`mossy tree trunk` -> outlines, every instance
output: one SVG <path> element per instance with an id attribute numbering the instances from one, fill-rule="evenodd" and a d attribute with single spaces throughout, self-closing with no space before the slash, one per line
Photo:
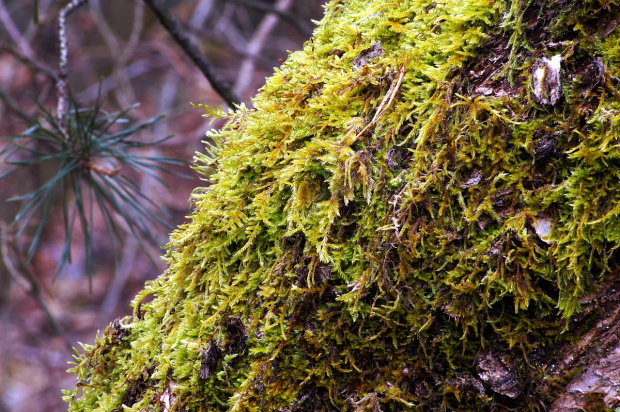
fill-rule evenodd
<path id="1" fill-rule="evenodd" d="M 293 53 L 254 100 L 255 109 L 242 108 L 228 115 L 206 107 L 210 115 L 227 117 L 227 126 L 209 137 L 216 142 L 196 158 L 197 168 L 213 185 L 194 191 L 192 221 L 173 232 L 166 257 L 170 268 L 135 298 L 133 317 L 116 321 L 93 346 L 85 346 L 75 369 L 81 385 L 66 395 L 72 410 L 282 410 L 554 410 L 612 408 L 620 402 L 619 384 L 620 217 L 620 103 L 617 90 L 620 72 L 620 2 L 609 0 L 374 0 L 335 0 L 326 5 L 326 15 L 303 51 Z"/>

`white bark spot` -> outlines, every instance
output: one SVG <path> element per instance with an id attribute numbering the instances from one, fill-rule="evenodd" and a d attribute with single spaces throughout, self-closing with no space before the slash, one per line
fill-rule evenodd
<path id="1" fill-rule="evenodd" d="M 550 235 L 551 231 L 552 219 L 548 217 L 537 217 L 535 221 L 531 223 L 535 232 L 540 239 L 547 244 L 551 244 L 552 242 L 546 239 Z"/>
<path id="2" fill-rule="evenodd" d="M 572 410 L 583 410 L 587 405 L 588 398 L 597 395 L 601 397 L 606 407 L 611 409 L 620 405 L 620 346 L 616 346 L 613 350 L 608 352 L 607 356 L 589 365 L 585 372 L 575 378 L 566 388 L 564 393 L 555 401 L 550 410 L 554 412 L 560 412 Z"/>
<path id="3" fill-rule="evenodd" d="M 468 187 L 476 186 L 480 183 L 482 179 L 482 175 L 481 171 L 473 171 L 460 186 L 463 189 L 470 188 Z"/>
<path id="4" fill-rule="evenodd" d="M 173 392 L 174 388 L 177 384 L 174 382 L 170 382 L 167 386 L 164 392 L 160 397 L 160 402 L 163 407 L 163 412 L 169 412 L 174 404 L 176 400 L 177 396 Z"/>
<path id="5" fill-rule="evenodd" d="M 534 68 L 532 79 L 534 98 L 537 103 L 550 105 L 552 106 L 556 104 L 560 97 L 562 92 L 561 87 L 560 75 L 561 67 L 561 55 L 554 55 L 551 59 L 543 58 Z"/>

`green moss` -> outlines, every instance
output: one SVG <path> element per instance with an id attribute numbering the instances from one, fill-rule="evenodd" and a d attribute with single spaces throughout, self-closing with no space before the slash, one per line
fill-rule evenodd
<path id="1" fill-rule="evenodd" d="M 299 52 L 292 53 L 254 100 L 255 107 L 226 114 L 227 126 L 209 135 L 216 143 L 204 154 L 196 154 L 196 169 L 210 178 L 211 185 L 194 191 L 192 219 L 171 235 L 166 258 L 170 267 L 134 299 L 135 316 L 105 332 L 94 346 L 85 346 L 74 370 L 81 384 L 66 396 L 72 411 L 153 410 L 373 410 L 494 408 L 498 403 L 528 410 L 550 395 L 523 388 L 525 382 L 542 379 L 535 356 L 564 341 L 568 318 L 580 311 L 579 298 L 592 292 L 618 261 L 620 197 L 620 103 L 617 97 L 620 34 L 607 28 L 619 14 L 618 2 L 609 0 L 571 1 L 448 0 L 372 1 L 331 1 L 313 39 Z M 555 105 L 536 103 L 534 74 L 542 58 L 562 54 L 561 96 Z M 481 355 L 499 350 L 514 381 L 515 399 L 480 377 Z M 377 41 L 384 53 L 369 53 Z"/>

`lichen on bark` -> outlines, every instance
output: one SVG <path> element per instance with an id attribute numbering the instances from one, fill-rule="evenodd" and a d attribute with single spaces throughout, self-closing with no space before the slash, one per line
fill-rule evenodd
<path id="1" fill-rule="evenodd" d="M 620 55 L 619 2 L 608 0 L 400 0 L 335 0 L 325 5 L 326 15 L 302 51 L 292 53 L 253 101 L 254 106 L 226 114 L 207 108 L 209 114 L 226 117 L 227 126 L 208 135 L 214 143 L 196 157 L 196 167 L 212 184 L 193 192 L 191 221 L 172 233 L 166 257 L 170 267 L 135 298 L 133 317 L 117 322 L 75 358 L 79 386 L 65 394 L 72 411 L 158 410 L 199 411 L 224 410 L 475 410 L 545 408 L 570 377 L 554 377 L 555 385 L 541 385 L 558 348 L 585 332 L 597 313 L 583 297 L 596 292 L 603 281 L 616 276 L 620 235 L 620 105 L 617 94 Z"/>

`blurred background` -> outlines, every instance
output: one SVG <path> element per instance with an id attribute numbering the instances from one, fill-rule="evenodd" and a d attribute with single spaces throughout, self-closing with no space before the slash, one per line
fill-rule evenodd
<path id="1" fill-rule="evenodd" d="M 189 167 L 194 153 L 203 149 L 206 130 L 223 125 L 219 120 L 210 125 L 202 109 L 192 108 L 189 101 L 227 109 L 227 104 L 158 19 L 148 3 L 152 3 L 176 17 L 186 37 L 195 42 L 206 60 L 216 69 L 223 87 L 229 88 L 246 105 L 288 52 L 300 49 L 323 14 L 322 0 L 185 0 L 181 1 L 87 0 L 66 18 L 68 105 L 76 124 L 54 123 L 58 102 L 59 59 L 61 50 L 58 26 L 59 14 L 69 0 L 0 0 L 0 195 L 0 411 L 65 411 L 61 391 L 77 384 L 76 376 L 65 373 L 77 342 L 93 344 L 97 330 L 102 332 L 112 320 L 131 314 L 130 302 L 147 280 L 157 277 L 166 267 L 160 257 L 171 227 L 183 223 L 190 212 L 189 196 L 195 187 L 207 184 Z M 41 203 L 34 194 L 58 175 L 61 159 L 73 159 L 90 138 L 118 142 L 130 135 L 131 143 L 117 146 L 118 154 L 102 163 L 78 158 L 77 187 L 60 184 Z M 114 190 L 122 181 L 132 191 L 115 205 L 105 202 L 76 188 L 97 184 Z M 130 168 L 121 160 L 126 152 L 135 160 L 151 158 L 152 168 Z M 64 145 L 77 129 L 80 141 L 69 149 Z M 157 225 L 148 220 L 155 216 L 173 226 Z M 129 109 L 140 104 L 118 118 L 108 115 Z M 156 144 L 148 144 L 170 135 L 174 137 Z M 142 207 L 148 209 L 143 216 L 135 211 Z M 157 122 L 150 120 L 160 115 L 166 116 Z M 76 215 L 77 224 L 66 225 Z"/>

